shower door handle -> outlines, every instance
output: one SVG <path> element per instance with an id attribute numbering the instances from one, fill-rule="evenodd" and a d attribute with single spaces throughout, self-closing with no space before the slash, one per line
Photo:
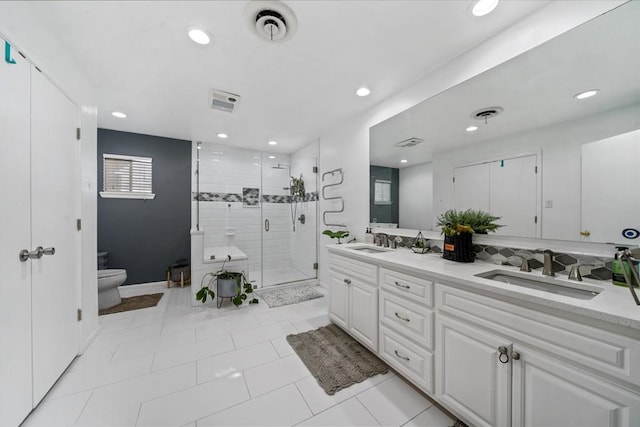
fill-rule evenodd
<path id="1" fill-rule="evenodd" d="M 265 231 L 268 232 L 269 230 L 269 220 L 267 219 L 265 219 Z"/>

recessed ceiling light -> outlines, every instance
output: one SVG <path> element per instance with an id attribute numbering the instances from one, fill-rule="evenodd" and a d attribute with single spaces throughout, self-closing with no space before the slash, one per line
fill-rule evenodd
<path id="1" fill-rule="evenodd" d="M 276 141 L 272 140 L 267 143 L 270 145 L 276 145 L 279 143 Z"/>
<path id="2" fill-rule="evenodd" d="M 117 111 L 114 111 L 111 113 L 113 117 L 120 118 L 125 118 L 128 116 L 125 113 Z"/>
<path id="3" fill-rule="evenodd" d="M 361 97 L 367 96 L 370 94 L 371 90 L 365 87 L 360 87 L 362 88 L 357 89 L 356 94 Z"/>
<path id="4" fill-rule="evenodd" d="M 497 7 L 499 0 L 477 0 L 472 8 L 472 14 L 477 17 L 484 16 L 490 13 Z"/>
<path id="5" fill-rule="evenodd" d="M 223 139 L 228 138 L 228 134 L 224 133 L 218 133 L 217 136 L 218 138 Z"/>
<path id="6" fill-rule="evenodd" d="M 208 34 L 203 30 L 196 28 L 191 28 L 188 32 L 189 37 L 196 43 L 203 45 L 209 44 L 210 42 L 210 38 Z"/>
<path id="7" fill-rule="evenodd" d="M 477 130 L 478 130 L 478 126 L 470 126 L 466 128 L 466 131 L 469 132 L 473 132 Z"/>
<path id="8" fill-rule="evenodd" d="M 405 159 L 403 159 L 399 161 L 401 162 L 399 163 L 406 163 L 409 161 Z"/>
<path id="9" fill-rule="evenodd" d="M 598 89 L 591 89 L 574 95 L 575 98 L 580 100 L 592 97 L 598 94 L 600 90 Z"/>
<path id="10" fill-rule="evenodd" d="M 270 159 L 274 159 L 277 157 L 275 156 L 271 155 L 267 157 Z"/>

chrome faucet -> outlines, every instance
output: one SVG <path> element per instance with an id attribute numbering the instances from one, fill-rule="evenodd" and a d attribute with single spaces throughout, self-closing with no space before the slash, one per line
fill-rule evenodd
<path id="1" fill-rule="evenodd" d="M 547 249 L 543 251 L 544 257 L 543 269 L 542 274 L 548 276 L 555 276 L 555 272 L 553 270 L 553 258 L 554 254 L 552 250 Z"/>
<path id="2" fill-rule="evenodd" d="M 569 273 L 568 278 L 569 280 L 582 281 L 583 281 L 582 276 L 580 272 L 580 267 L 587 266 L 595 266 L 592 264 L 582 264 L 578 263 L 578 264 L 572 266 Z"/>
<path id="3" fill-rule="evenodd" d="M 388 248 L 389 246 L 389 238 L 388 234 L 384 233 L 378 233 L 378 246 L 383 246 Z M 382 243 L 383 237 L 384 239 L 384 246 Z"/>

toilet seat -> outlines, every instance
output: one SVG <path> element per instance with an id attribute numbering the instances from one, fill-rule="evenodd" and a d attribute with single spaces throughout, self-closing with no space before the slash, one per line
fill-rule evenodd
<path id="1" fill-rule="evenodd" d="M 98 270 L 98 279 L 118 276 L 125 275 L 126 277 L 126 270 L 122 269 L 107 269 L 103 270 Z"/>

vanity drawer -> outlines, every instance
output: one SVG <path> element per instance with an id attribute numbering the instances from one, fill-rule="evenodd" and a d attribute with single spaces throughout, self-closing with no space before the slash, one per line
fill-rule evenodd
<path id="1" fill-rule="evenodd" d="M 433 350 L 433 336 L 434 314 L 432 310 L 410 302 L 400 297 L 391 294 L 387 292 L 380 292 L 380 323 L 406 336 L 419 345 L 429 350 Z"/>
<path id="2" fill-rule="evenodd" d="M 384 268 L 380 268 L 380 284 L 381 288 L 389 290 L 397 294 L 402 295 L 415 301 L 426 305 L 430 307 L 433 306 L 433 292 L 434 282 L 429 280 L 398 272 Z"/>
<path id="3" fill-rule="evenodd" d="M 330 259 L 330 268 L 347 274 L 359 279 L 362 280 L 377 284 L 378 280 L 378 266 L 354 259 L 334 254 L 330 254 L 329 261 Z"/>
<path id="4" fill-rule="evenodd" d="M 640 385 L 640 364 L 634 362 L 640 360 L 640 341 L 635 339 L 573 320 L 557 316 L 497 299 L 491 298 L 444 285 L 438 284 L 436 288 L 436 296 L 438 311 L 445 312 L 470 321 L 479 326 L 481 325 L 498 332 L 518 342 L 539 348 L 568 360 L 628 381 L 636 385 Z"/>
<path id="5" fill-rule="evenodd" d="M 424 349 L 417 346 L 391 330 L 381 326 L 380 328 L 379 353 L 380 357 L 400 373 L 427 393 L 433 393 L 433 367 L 434 363 L 432 354 Z"/>

